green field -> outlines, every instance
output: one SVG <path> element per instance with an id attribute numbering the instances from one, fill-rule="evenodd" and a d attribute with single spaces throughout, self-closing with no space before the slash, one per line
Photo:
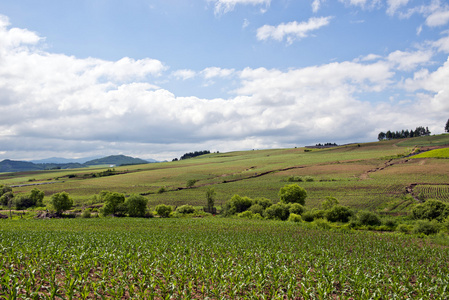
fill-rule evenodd
<path id="1" fill-rule="evenodd" d="M 443 148 L 441 149 L 437 149 L 422 153 L 415 156 L 415 158 L 449 158 L 449 148 Z"/>
<path id="2" fill-rule="evenodd" d="M 27 193 L 33 188 L 37 187 L 45 192 L 47 202 L 52 194 L 63 191 L 67 191 L 74 200 L 77 207 L 93 203 L 92 197 L 104 190 L 119 192 L 128 195 L 135 193 L 145 195 L 152 207 L 161 203 L 177 206 L 187 204 L 198 206 L 205 206 L 205 192 L 207 188 L 214 187 L 217 194 L 216 205 L 220 206 L 235 194 L 251 197 L 266 197 L 277 203 L 279 189 L 286 184 L 285 180 L 291 176 L 308 176 L 314 180 L 298 183 L 308 191 L 307 208 L 318 207 L 325 197 L 330 196 L 336 197 L 342 205 L 346 205 L 356 209 L 366 209 L 384 212 L 406 211 L 413 202 L 404 199 L 407 195 L 406 188 L 412 186 L 440 184 L 442 192 L 426 194 L 426 189 L 420 189 L 422 197 L 449 201 L 449 161 L 430 158 L 405 158 L 404 156 L 411 153 L 416 145 L 420 146 L 449 143 L 449 135 L 434 136 L 360 144 L 354 144 L 326 149 L 314 149 L 309 152 L 304 148 L 261 150 L 224 153 L 215 153 L 181 161 L 120 167 L 116 167 L 117 175 L 104 177 L 93 177 L 97 173 L 101 173 L 108 168 L 96 168 L 1 174 L 0 179 L 2 184 L 14 185 L 13 191 L 17 194 Z M 186 189 L 187 180 L 198 180 L 192 188 Z M 167 192 L 157 193 L 163 186 Z M 50 183 L 42 185 L 29 185 L 42 183 Z M 413 196 L 419 195 L 412 190 Z"/>
<path id="3" fill-rule="evenodd" d="M 447 289 L 449 282 L 449 249 L 431 245 L 424 240 L 398 234 L 320 230 L 309 225 L 287 222 L 216 218 L 198 219 L 148 219 L 112 218 L 44 220 L 2 220 L 0 231 L 0 299 L 263 299 L 445 299 L 449 297 Z"/>

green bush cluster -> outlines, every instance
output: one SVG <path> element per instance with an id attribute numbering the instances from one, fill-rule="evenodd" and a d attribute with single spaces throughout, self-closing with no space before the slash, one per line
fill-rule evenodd
<path id="1" fill-rule="evenodd" d="M 140 195 L 134 194 L 129 197 L 125 199 L 125 195 L 121 193 L 107 191 L 103 191 L 100 193 L 100 197 L 104 203 L 104 205 L 100 212 L 105 216 L 111 215 L 121 217 L 128 215 L 130 217 L 144 217 L 147 212 L 147 207 L 148 199 Z"/>

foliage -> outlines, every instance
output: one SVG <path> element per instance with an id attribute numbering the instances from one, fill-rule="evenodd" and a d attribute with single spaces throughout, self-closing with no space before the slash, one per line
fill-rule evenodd
<path id="1" fill-rule="evenodd" d="M 127 210 L 128 216 L 131 217 L 144 217 L 147 209 L 148 199 L 140 195 L 134 194 L 127 198 L 125 202 L 125 203 Z"/>
<path id="2" fill-rule="evenodd" d="M 16 196 L 14 202 L 15 202 L 15 206 L 17 210 L 21 210 L 26 209 L 32 207 L 43 207 L 44 192 L 36 188 L 32 189 L 34 190 L 31 190 L 30 194 Z"/>
<path id="3" fill-rule="evenodd" d="M 264 210 L 274 204 L 273 203 L 270 199 L 269 199 L 262 197 L 257 197 L 259 198 L 255 198 L 253 201 L 254 204 L 257 204 L 263 207 Z"/>
<path id="4" fill-rule="evenodd" d="M 378 139 L 379 141 L 387 139 L 387 140 L 405 138 L 414 137 L 425 136 L 429 136 L 431 133 L 428 128 L 428 127 L 425 128 L 421 126 L 420 126 L 415 129 L 415 131 L 411 130 L 407 130 L 397 131 L 396 132 L 388 130 L 386 133 L 382 132 L 381 131 L 378 135 Z"/>
<path id="5" fill-rule="evenodd" d="M 281 188 L 279 192 L 279 195 L 281 202 L 286 203 L 298 203 L 302 205 L 306 204 L 305 203 L 305 200 L 307 196 L 307 193 L 305 189 L 296 184 L 288 184 Z"/>
<path id="6" fill-rule="evenodd" d="M 195 208 L 191 205 L 185 204 L 187 205 L 183 205 L 177 208 L 176 211 L 177 212 L 181 214 L 191 214 L 195 212 Z"/>
<path id="7" fill-rule="evenodd" d="M 206 191 L 206 204 L 209 211 L 213 210 L 214 205 L 215 203 L 215 199 L 216 193 L 214 188 L 213 187 L 209 187 Z"/>
<path id="8" fill-rule="evenodd" d="M 164 219 L 101 218 L 97 219 L 64 219 L 45 222 L 38 220 L 17 221 L 2 220 L 0 234 L 0 265 L 0 299 L 7 299 L 140 299 L 387 299 L 448 299 L 447 282 L 449 275 L 449 247 L 433 247 L 427 241 L 397 234 L 374 234 L 367 232 L 345 232 L 319 229 L 332 226 L 324 221 L 316 222 L 316 229 L 290 222 L 271 222 L 240 218 Z"/>
<path id="9" fill-rule="evenodd" d="M 294 213 L 290 213 L 288 220 L 288 221 L 293 222 L 302 222 L 302 218 L 301 215 L 299 215 Z"/>
<path id="10" fill-rule="evenodd" d="M 429 199 L 425 202 L 421 204 L 416 205 L 412 210 L 411 214 L 414 219 L 419 219 L 436 220 L 441 221 L 445 219 L 449 214 L 449 205 L 441 201 Z"/>
<path id="11" fill-rule="evenodd" d="M 312 222 L 314 219 L 314 213 L 311 211 L 305 211 L 302 215 L 302 219 L 307 222 Z"/>
<path id="12" fill-rule="evenodd" d="M 345 206 L 335 205 L 330 210 L 326 211 L 325 216 L 328 221 L 333 222 L 348 222 L 353 213 L 351 209 Z"/>
<path id="13" fill-rule="evenodd" d="M 449 134 L 449 119 L 448 119 L 444 128 L 445 132 L 448 132 Z"/>
<path id="14" fill-rule="evenodd" d="M 359 211 L 357 215 L 358 221 L 359 221 L 361 225 L 365 225 L 378 226 L 382 224 L 382 223 L 378 215 L 372 212 L 368 211 Z"/>
<path id="15" fill-rule="evenodd" d="M 251 219 L 253 216 L 254 215 L 252 211 L 247 210 L 247 211 L 242 212 L 237 215 L 238 217 L 242 218 L 246 218 Z"/>
<path id="16" fill-rule="evenodd" d="M 228 201 L 224 204 L 223 211 L 224 216 L 228 216 L 245 211 L 251 207 L 253 203 L 252 199 L 248 197 L 242 197 L 236 194 Z"/>
<path id="17" fill-rule="evenodd" d="M 321 204 L 321 208 L 324 210 L 329 210 L 336 205 L 340 204 L 339 203 L 339 202 L 336 198 L 331 196 L 327 196 L 323 202 Z"/>
<path id="18" fill-rule="evenodd" d="M 440 224 L 435 220 L 431 221 L 425 220 L 417 220 L 413 228 L 413 233 L 415 234 L 419 234 L 430 235 L 437 234 L 441 228 L 441 224 Z"/>
<path id="19" fill-rule="evenodd" d="M 264 215 L 265 210 L 263 206 L 259 204 L 254 204 L 247 210 L 250 211 L 254 214 L 260 214 L 261 216 Z"/>
<path id="20" fill-rule="evenodd" d="M 288 219 L 290 213 L 289 210 L 290 206 L 287 204 L 280 202 L 275 204 L 274 204 L 265 210 L 265 214 L 267 219 L 275 219 L 284 221 Z"/>
<path id="21" fill-rule="evenodd" d="M 157 213 L 160 217 L 164 218 L 168 218 L 172 212 L 173 211 L 173 207 L 169 205 L 161 204 L 160 204 L 155 207 L 156 214 Z"/>
<path id="22" fill-rule="evenodd" d="M 199 156 L 207 154 L 210 154 L 210 152 L 209 150 L 206 150 L 202 151 L 198 151 L 187 153 L 186 153 L 180 157 L 180 160 L 182 160 Z"/>
<path id="23" fill-rule="evenodd" d="M 127 209 L 126 205 L 124 204 L 125 202 L 125 198 L 124 194 L 115 192 L 105 191 L 100 192 L 100 197 L 104 203 L 102 210 L 103 215 L 107 215 L 122 216 L 126 213 Z"/>
<path id="24" fill-rule="evenodd" d="M 290 214 L 294 214 L 301 215 L 304 213 L 305 209 L 301 204 L 297 203 L 291 203 L 290 206 L 289 210 Z"/>
<path id="25" fill-rule="evenodd" d="M 72 208 L 73 204 L 73 200 L 70 198 L 68 193 L 64 192 L 60 192 L 52 195 L 50 203 L 59 215 L 60 214 L 66 210 L 68 210 Z"/>
<path id="26" fill-rule="evenodd" d="M 186 187 L 189 188 L 193 187 L 198 181 L 197 179 L 189 179 L 188 181 L 187 179 Z"/>

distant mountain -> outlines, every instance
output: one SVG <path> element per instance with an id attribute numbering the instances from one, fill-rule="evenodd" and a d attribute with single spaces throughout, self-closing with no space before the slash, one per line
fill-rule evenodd
<path id="1" fill-rule="evenodd" d="M 38 160 L 32 160 L 31 162 L 35 163 L 36 164 L 61 164 L 76 163 L 83 164 L 88 161 L 96 159 L 101 158 L 101 156 L 91 156 L 93 157 L 89 157 L 74 159 L 70 159 L 59 157 L 54 157 Z"/>
<path id="2" fill-rule="evenodd" d="M 96 159 L 85 162 L 85 165 L 105 165 L 103 164 L 116 165 L 118 166 L 123 165 L 146 164 L 150 163 L 148 161 L 123 155 L 111 155 L 113 156 L 103 157 L 105 158 Z"/>
<path id="3" fill-rule="evenodd" d="M 42 167 L 31 162 L 20 161 L 16 161 L 7 159 L 0 162 L 0 172 L 15 172 L 28 171 L 39 170 L 43 170 L 43 168 Z"/>

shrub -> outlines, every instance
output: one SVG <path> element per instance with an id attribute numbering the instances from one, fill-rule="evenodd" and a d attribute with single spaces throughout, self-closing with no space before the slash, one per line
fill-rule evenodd
<path id="1" fill-rule="evenodd" d="M 327 196 L 323 202 L 321 204 L 321 208 L 324 210 L 328 210 L 335 206 L 339 204 L 339 202 L 335 197 Z"/>
<path id="2" fill-rule="evenodd" d="M 265 210 L 264 211 L 264 207 L 259 204 L 254 204 L 247 210 L 250 211 L 254 214 L 258 214 L 263 215 Z"/>
<path id="3" fill-rule="evenodd" d="M 237 215 L 238 217 L 242 218 L 246 218 L 251 219 L 253 217 L 253 213 L 251 211 L 247 210 L 247 211 L 242 212 Z"/>
<path id="4" fill-rule="evenodd" d="M 265 214 L 268 219 L 274 219 L 283 220 L 283 221 L 288 219 L 290 213 L 289 210 L 289 205 L 281 202 L 268 207 L 265 211 Z"/>
<path id="5" fill-rule="evenodd" d="M 91 218 L 91 211 L 90 209 L 86 209 L 81 213 L 81 217 L 84 218 Z"/>
<path id="6" fill-rule="evenodd" d="M 279 195 L 281 202 L 286 203 L 298 203 L 304 206 L 307 195 L 307 194 L 306 190 L 298 185 L 299 184 L 288 184 L 281 188 L 279 192 Z"/>
<path id="7" fill-rule="evenodd" d="M 302 222 L 302 218 L 301 215 L 299 215 L 294 213 L 290 213 L 288 220 L 288 221 L 293 222 Z"/>
<path id="8" fill-rule="evenodd" d="M 100 198 L 103 200 L 104 204 L 102 211 L 103 215 L 108 215 L 121 216 L 125 214 L 127 210 L 127 208 L 124 204 L 125 200 L 125 198 L 124 194 L 119 193 L 115 192 L 103 191 L 100 194 Z"/>
<path id="9" fill-rule="evenodd" d="M 189 179 L 186 184 L 186 187 L 189 188 L 193 187 L 198 180 L 196 179 Z"/>
<path id="10" fill-rule="evenodd" d="M 421 220 L 417 220 L 413 229 L 413 233 L 418 234 L 422 234 L 429 235 L 436 234 L 439 232 L 441 225 L 439 224 L 435 221 Z"/>
<path id="11" fill-rule="evenodd" d="M 269 199 L 261 197 L 257 198 L 256 197 L 253 201 L 254 204 L 257 204 L 262 206 L 264 210 L 274 204 L 273 203 L 270 199 Z"/>
<path id="12" fill-rule="evenodd" d="M 397 223 L 398 222 L 394 219 L 392 218 L 388 218 L 384 220 L 383 223 L 386 226 L 392 228 L 396 227 Z"/>
<path id="13" fill-rule="evenodd" d="M 73 204 L 73 200 L 70 198 L 68 193 L 64 192 L 60 192 L 53 195 L 52 195 L 50 204 L 51 204 L 58 214 L 61 215 L 63 211 L 67 210 L 71 208 Z"/>
<path id="14" fill-rule="evenodd" d="M 167 191 L 166 187 L 160 187 L 157 192 L 159 194 L 161 194 Z"/>
<path id="15" fill-rule="evenodd" d="M 230 200 L 226 202 L 223 208 L 223 215 L 228 216 L 248 210 L 253 204 L 253 200 L 251 198 L 247 197 L 242 197 L 236 194 Z"/>
<path id="16" fill-rule="evenodd" d="M 382 224 L 382 223 L 378 215 L 372 212 L 368 211 L 360 211 L 357 216 L 360 223 L 360 224 L 365 225 L 378 226 Z"/>
<path id="17" fill-rule="evenodd" d="M 408 225 L 404 224 L 400 224 L 396 227 L 396 231 L 403 233 L 410 233 L 410 229 Z"/>
<path id="18" fill-rule="evenodd" d="M 195 212 L 195 208 L 191 205 L 186 204 L 188 205 L 183 205 L 177 208 L 176 211 L 177 212 L 181 214 L 191 214 Z"/>
<path id="19" fill-rule="evenodd" d="M 147 208 L 148 199 L 140 195 L 134 194 L 127 199 L 126 200 L 125 204 L 127 209 L 128 215 L 131 217 L 144 217 L 146 212 Z"/>
<path id="20" fill-rule="evenodd" d="M 333 222 L 348 222 L 353 213 L 349 208 L 344 206 L 336 205 L 331 209 L 327 211 L 326 212 L 325 216 L 328 221 Z"/>
<path id="21" fill-rule="evenodd" d="M 449 214 L 449 205 L 443 202 L 438 200 L 434 200 L 430 199 L 425 202 L 426 203 L 416 205 L 412 210 L 412 217 L 415 219 L 425 220 L 423 219 L 431 220 L 435 219 L 439 221 L 443 221 Z"/>
<path id="22" fill-rule="evenodd" d="M 312 222 L 314 219 L 314 213 L 311 211 L 307 211 L 302 214 L 302 219 L 307 222 Z"/>
<path id="23" fill-rule="evenodd" d="M 305 210 L 305 209 L 301 204 L 297 203 L 292 203 L 294 204 L 290 204 L 290 206 L 289 210 L 290 214 L 302 215 Z"/>
<path id="24" fill-rule="evenodd" d="M 155 207 L 156 214 L 157 213 L 160 217 L 167 218 L 168 218 L 172 212 L 173 211 L 173 207 L 168 205 L 162 204 L 160 204 Z"/>
<path id="25" fill-rule="evenodd" d="M 313 182 L 315 179 L 311 176 L 305 176 L 303 179 L 304 181 L 309 182 Z"/>
<path id="26" fill-rule="evenodd" d="M 322 218 L 318 219 L 317 219 L 313 222 L 315 225 L 316 226 L 323 229 L 331 229 L 331 225 L 329 223 L 326 219 L 320 219 Z"/>

